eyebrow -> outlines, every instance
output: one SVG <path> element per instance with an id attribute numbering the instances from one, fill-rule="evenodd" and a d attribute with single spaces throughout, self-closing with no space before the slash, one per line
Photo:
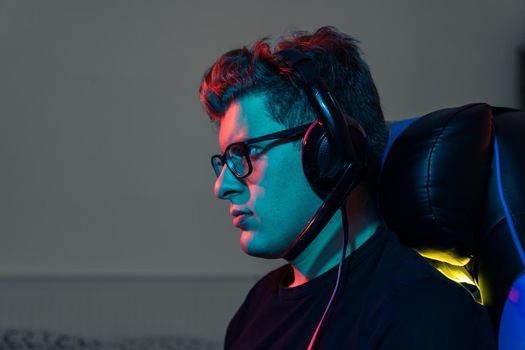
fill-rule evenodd
<path id="1" fill-rule="evenodd" d="M 250 140 L 255 139 L 266 136 L 267 135 L 263 135 L 255 137 L 251 137 L 250 135 L 245 135 L 241 140 L 237 140 L 232 142 L 227 143 L 225 148 L 224 149 L 221 149 L 221 153 L 224 153 L 225 150 L 229 145 L 237 143 L 243 143 Z M 268 141 L 272 141 L 270 140 L 265 140 Z M 266 142 L 264 141 L 259 141 L 262 142 Z"/>
<path id="2" fill-rule="evenodd" d="M 307 123 L 302 125 L 295 127 L 263 135 L 256 137 L 249 137 L 244 140 L 234 142 L 230 143 L 227 147 L 232 144 L 239 143 L 248 142 L 247 144 L 249 145 L 262 142 L 275 140 L 283 138 L 290 138 L 294 136 L 307 130 L 311 123 Z M 221 150 L 222 154 L 225 152 Z"/>

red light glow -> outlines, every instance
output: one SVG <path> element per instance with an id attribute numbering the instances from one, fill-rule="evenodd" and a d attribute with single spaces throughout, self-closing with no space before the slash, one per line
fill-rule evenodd
<path id="1" fill-rule="evenodd" d="M 515 303 L 519 303 L 518 302 L 520 298 L 520 294 L 519 291 L 515 288 L 512 288 L 508 296 L 508 298 L 511 302 Z"/>

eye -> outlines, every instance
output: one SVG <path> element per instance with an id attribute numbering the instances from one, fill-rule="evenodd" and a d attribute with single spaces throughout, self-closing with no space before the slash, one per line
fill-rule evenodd
<path id="1" fill-rule="evenodd" d="M 228 152 L 231 157 L 237 158 L 241 158 L 245 155 L 246 155 L 247 150 L 245 146 L 242 144 L 233 144 L 233 145 L 229 147 Z"/>
<path id="2" fill-rule="evenodd" d="M 251 146 L 250 149 L 249 154 L 251 158 L 257 158 L 263 155 L 263 153 L 264 149 L 262 147 L 258 146 Z"/>

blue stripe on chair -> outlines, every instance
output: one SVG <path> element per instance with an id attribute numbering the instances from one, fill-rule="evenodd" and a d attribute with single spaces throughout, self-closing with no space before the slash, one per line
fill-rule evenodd
<path id="1" fill-rule="evenodd" d="M 386 158 L 391 147 L 394 142 L 404 130 L 408 128 L 414 121 L 420 118 L 419 116 L 413 118 L 397 121 L 392 122 L 390 128 L 388 141 L 385 150 L 383 154 L 383 158 L 381 162 L 381 167 L 382 167 Z"/>
<path id="2" fill-rule="evenodd" d="M 523 246 L 519 240 L 515 226 L 511 215 L 503 192 L 500 161 L 499 152 L 498 139 L 496 134 L 494 140 L 494 152 L 496 159 L 496 171 L 498 191 L 500 200 L 504 210 L 508 226 L 513 240 L 516 248 L 520 257 L 522 264 L 525 268 L 525 254 L 523 250 Z"/>

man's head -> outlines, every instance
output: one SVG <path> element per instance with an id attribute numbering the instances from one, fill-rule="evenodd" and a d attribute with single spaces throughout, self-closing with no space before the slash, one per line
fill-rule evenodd
<path id="1" fill-rule="evenodd" d="M 201 98 L 211 119 L 219 128 L 219 142 L 222 152 L 232 143 L 312 122 L 316 117 L 304 91 L 299 87 L 297 75 L 281 65 L 265 39 L 255 43 L 251 49 L 244 48 L 230 51 L 219 58 L 205 74 L 200 90 Z M 287 139 L 269 141 L 253 145 L 250 157 L 253 168 L 252 174 L 245 178 L 236 177 L 225 166 L 215 183 L 215 193 L 218 198 L 231 200 L 231 210 L 247 210 L 252 214 L 237 224 L 242 228 L 241 245 L 246 252 L 252 255 L 268 257 L 277 257 L 288 247 L 322 203 L 309 185 L 303 173 L 300 158 L 300 139 L 294 143 Z M 373 198 L 378 160 L 383 152 L 386 136 L 386 132 L 378 95 L 366 63 L 361 59 L 354 39 L 329 27 L 323 27 L 313 34 L 297 32 L 281 40 L 276 46 L 274 52 L 286 48 L 295 48 L 312 57 L 315 66 L 345 113 L 354 117 L 364 128 L 373 152 L 371 168 L 363 184 Z M 326 229 L 330 231 L 330 222 Z"/>

